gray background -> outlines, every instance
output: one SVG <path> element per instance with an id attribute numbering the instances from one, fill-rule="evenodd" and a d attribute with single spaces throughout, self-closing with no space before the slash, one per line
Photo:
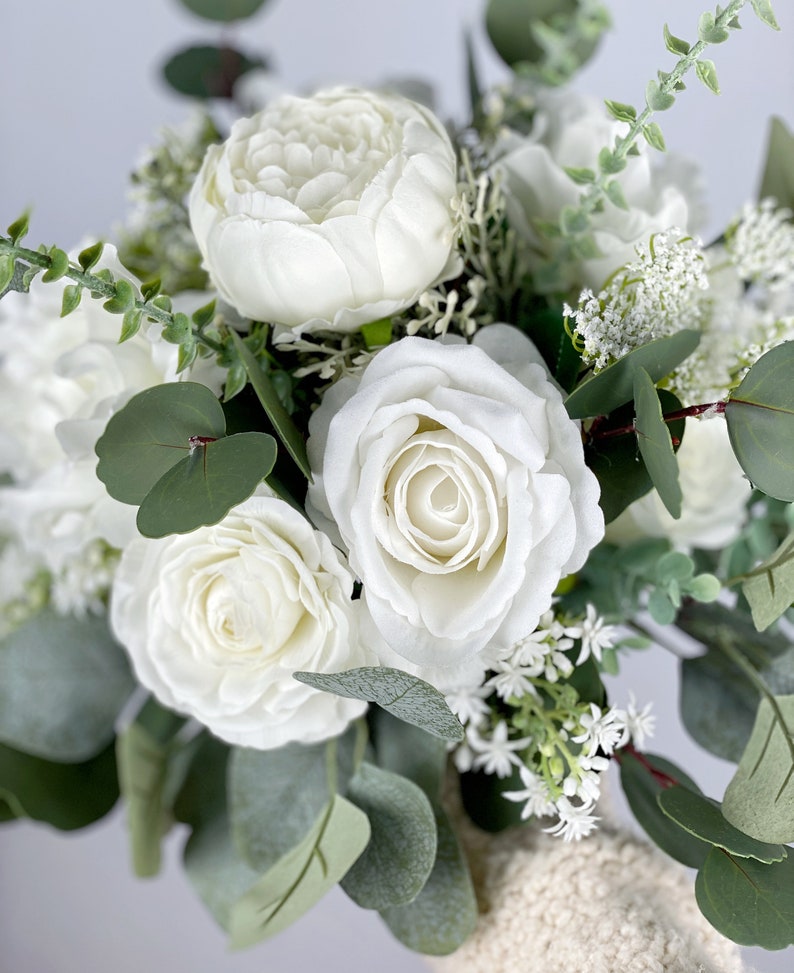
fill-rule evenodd
<path id="1" fill-rule="evenodd" d="M 135 5 L 102 0 L 47 0 L 12 4 L 6 1 L 0 20 L 3 53 L 0 68 L 0 224 L 7 225 L 25 206 L 34 205 L 31 240 L 71 247 L 87 236 L 103 235 L 123 215 L 126 174 L 159 125 L 184 118 L 187 103 L 166 93 L 157 78 L 157 66 L 169 52 L 189 42 L 214 40 L 216 29 L 191 17 L 173 0 L 136 0 Z M 232 954 L 184 880 L 178 862 L 183 835 L 176 832 L 167 842 L 167 864 L 161 877 L 144 882 L 129 877 L 123 819 L 118 814 L 84 834 L 64 836 L 22 823 L 0 829 L 0 973 L 87 973 L 189 970 L 193 973 L 297 973 L 321 967 L 331 971 L 402 973 L 424 970 L 421 960 L 394 943 L 376 918 L 354 907 L 341 892 L 334 892 L 291 930 L 247 953 Z M 464 117 L 462 30 L 465 23 L 474 29 L 484 76 L 492 81 L 504 76 L 479 29 L 480 0 L 276 0 L 238 33 L 244 46 L 269 51 L 287 84 L 298 86 L 341 81 L 371 84 L 396 75 L 419 75 L 435 84 L 442 113 Z M 694 81 L 670 114 L 660 118 L 670 150 L 695 157 L 703 167 L 711 213 L 710 230 L 717 232 L 744 201 L 754 196 L 769 114 L 777 113 L 794 124 L 794 13 L 788 0 L 777 0 L 777 15 L 785 31 L 776 35 L 745 12 L 744 31 L 713 52 L 724 96 L 716 98 Z M 689 0 L 611 0 L 614 27 L 596 59 L 579 78 L 578 87 L 597 96 L 638 103 L 647 80 L 672 62 L 661 41 L 662 24 L 691 42 L 700 6 Z M 677 664 L 671 653 L 656 649 L 628 658 L 612 692 L 616 703 L 625 703 L 630 688 L 640 701 L 655 699 L 659 726 L 653 748 L 686 767 L 709 794 L 721 796 L 731 768 L 703 752 L 684 735 L 676 712 Z M 794 949 L 781 954 L 749 953 L 758 971 L 792 973 Z"/>

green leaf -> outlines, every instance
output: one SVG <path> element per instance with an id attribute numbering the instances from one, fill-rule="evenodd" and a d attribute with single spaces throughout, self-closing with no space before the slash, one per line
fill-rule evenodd
<path id="1" fill-rule="evenodd" d="M 429 800 L 422 790 L 409 780 L 364 762 L 351 780 L 348 797 L 368 818 L 371 828 L 371 837 L 366 849 L 341 881 L 343 890 L 361 907 L 380 910 L 412 902 L 427 882 L 435 862 L 437 847 L 437 831 L 434 813 Z"/>
<path id="2" fill-rule="evenodd" d="M 264 6 L 266 0 L 180 0 L 183 6 L 199 17 L 213 21 L 222 22 L 230 22 L 247 18 L 251 16 Z"/>
<path id="3" fill-rule="evenodd" d="M 87 762 L 65 763 L 47 761 L 0 744 L 0 801 L 4 801 L 16 817 L 25 817 L 46 823 L 60 830 L 73 830 L 85 827 L 102 818 L 112 809 L 118 797 L 118 787 L 113 743 Z"/>
<path id="4" fill-rule="evenodd" d="M 775 198 L 779 206 L 794 208 L 794 134 L 787 127 L 784 121 L 778 117 L 773 117 L 770 124 L 765 165 L 758 196 L 759 200 L 770 197 Z"/>
<path id="5" fill-rule="evenodd" d="M 696 879 L 695 891 L 698 904 L 706 919 L 723 935 L 742 945 L 757 945 L 770 950 L 782 949 L 794 943 L 794 855 L 784 860 L 767 865 L 751 859 L 736 859 L 731 855 L 715 847 L 709 854 Z"/>
<path id="6" fill-rule="evenodd" d="M 232 331 L 232 340 L 258 398 L 279 437 L 299 468 L 307 478 L 311 480 L 311 475 L 304 438 L 282 404 L 267 374 L 260 366 L 255 357 L 239 336 Z"/>
<path id="7" fill-rule="evenodd" d="M 131 307 L 124 313 L 121 332 L 119 339 L 120 343 L 130 339 L 140 330 L 143 314 L 142 310 L 135 307 Z"/>
<path id="8" fill-rule="evenodd" d="M 258 432 L 242 432 L 197 447 L 162 476 L 147 494 L 140 506 L 136 521 L 139 530 L 144 536 L 155 538 L 177 533 L 188 533 L 202 526 L 219 523 L 233 507 L 250 497 L 273 468 L 276 457 L 276 442 L 270 435 Z"/>
<path id="9" fill-rule="evenodd" d="M 772 8 L 770 0 L 750 0 L 753 10 L 760 20 L 770 27 L 775 30 L 781 30 L 777 22 Z"/>
<path id="10" fill-rule="evenodd" d="M 693 330 L 682 330 L 672 335 L 652 341 L 636 349 L 599 373 L 580 384 L 564 402 L 570 418 L 579 419 L 608 414 L 633 398 L 634 390 L 634 376 L 638 368 L 644 369 L 654 383 L 665 377 L 694 351 L 700 340 L 700 333 Z"/>
<path id="11" fill-rule="evenodd" d="M 587 213 L 573 206 L 567 206 L 563 208 L 560 217 L 560 225 L 564 234 L 568 236 L 573 236 L 587 231 L 590 224 L 590 219 Z"/>
<path id="12" fill-rule="evenodd" d="M 659 152 L 666 152 L 666 144 L 660 126 L 654 122 L 650 122 L 642 127 L 642 134 L 648 144 Z"/>
<path id="13" fill-rule="evenodd" d="M 346 799 L 335 795 L 302 843 L 287 853 L 230 908 L 231 948 L 243 948 L 282 931 L 321 899 L 345 874 L 365 849 L 370 837 L 370 828 L 366 815 Z"/>
<path id="14" fill-rule="evenodd" d="M 160 292 L 162 285 L 161 279 L 158 276 L 141 284 L 140 289 L 145 302 L 151 302 Z"/>
<path id="15" fill-rule="evenodd" d="M 698 33 L 699 39 L 706 43 L 713 44 L 718 44 L 723 42 L 729 38 L 729 31 L 723 27 L 717 25 L 715 15 L 710 12 L 706 12 L 701 15 L 698 25 Z"/>
<path id="16" fill-rule="evenodd" d="M 392 322 L 391 318 L 385 318 L 363 325 L 360 330 L 366 346 L 369 350 L 386 346 L 391 342 L 392 336 Z"/>
<path id="17" fill-rule="evenodd" d="M 223 410 L 216 396 L 205 386 L 196 383 L 184 382 L 157 386 L 138 393 L 118 412 L 111 417 L 96 446 L 99 462 L 96 473 L 112 497 L 124 503 L 139 505 L 162 476 L 190 452 L 191 437 L 214 439 L 224 436 L 226 425 Z"/>
<path id="18" fill-rule="evenodd" d="M 430 876 L 419 895 L 410 904 L 382 910 L 381 914 L 388 927 L 398 940 L 411 949 L 426 955 L 446 955 L 455 951 L 474 930 L 477 922 L 477 904 L 469 871 L 452 828 L 445 814 L 436 810 L 438 856 Z"/>
<path id="19" fill-rule="evenodd" d="M 599 153 L 598 160 L 599 168 L 603 173 L 614 174 L 621 172 L 626 166 L 626 160 L 607 148 L 603 148 Z"/>
<path id="20" fill-rule="evenodd" d="M 736 828 L 725 819 L 718 803 L 713 801 L 682 786 L 676 785 L 661 790 L 657 798 L 659 805 L 664 813 L 688 832 L 698 838 L 741 858 L 752 858 L 766 863 L 783 860 L 786 856 L 786 850 L 783 844 L 769 843 L 754 839 Z"/>
<path id="21" fill-rule="evenodd" d="M 775 622 L 794 603 L 794 532 L 791 532 L 770 558 L 748 572 L 742 586 L 742 591 L 750 606 L 754 624 L 759 631 L 763 631 Z"/>
<path id="22" fill-rule="evenodd" d="M 731 444 L 742 469 L 754 485 L 769 496 L 789 502 L 794 501 L 794 356 L 794 342 L 789 341 L 781 344 L 765 354 L 752 366 L 739 386 L 730 396 L 725 412 Z"/>
<path id="23" fill-rule="evenodd" d="M 514 768 L 512 774 L 505 779 L 479 771 L 471 771 L 460 775 L 460 787 L 464 810 L 473 823 L 482 830 L 491 833 L 499 833 L 507 828 L 522 825 L 523 804 L 504 798 L 505 791 L 519 791 L 524 787 L 518 769 Z"/>
<path id="24" fill-rule="evenodd" d="M 689 43 L 677 37 L 671 33 L 666 23 L 664 29 L 664 39 L 667 50 L 674 54 L 681 56 L 686 56 L 689 52 L 691 48 Z"/>
<path id="25" fill-rule="evenodd" d="M 628 210 L 629 206 L 626 200 L 621 184 L 616 180 L 610 180 L 605 186 L 605 193 L 614 206 L 624 210 Z"/>
<path id="26" fill-rule="evenodd" d="M 398 719 L 382 709 L 376 709 L 369 714 L 373 735 L 373 739 L 378 765 L 383 768 L 412 781 L 420 787 L 428 797 L 434 807 L 440 806 L 443 785 L 447 762 L 447 747 L 441 738 L 430 735 L 417 727 Z"/>
<path id="27" fill-rule="evenodd" d="M 69 268 L 69 261 L 68 254 L 64 251 L 54 246 L 49 252 L 50 262 L 50 267 L 42 274 L 42 280 L 47 283 L 56 281 L 62 278 L 67 272 Z"/>
<path id="28" fill-rule="evenodd" d="M 631 105 L 611 100 L 605 100 L 605 104 L 608 111 L 611 116 L 618 121 L 631 124 L 637 117 L 637 110 Z"/>
<path id="29" fill-rule="evenodd" d="M 82 287 L 79 285 L 68 285 L 64 287 L 62 300 L 61 317 L 65 317 L 71 313 L 79 306 L 82 295 Z"/>
<path id="30" fill-rule="evenodd" d="M 635 426 L 639 450 L 654 486 L 669 513 L 675 518 L 679 518 L 681 514 L 682 493 L 679 481 L 677 462 L 670 433 L 663 419 L 661 405 L 654 382 L 644 368 L 636 368 L 634 376 Z"/>
<path id="31" fill-rule="evenodd" d="M 592 183 L 596 180 L 596 175 L 595 171 L 589 168 L 563 167 L 565 172 L 573 182 L 579 185 L 587 185 Z"/>
<path id="32" fill-rule="evenodd" d="M 98 262 L 102 254 L 104 247 L 104 243 L 100 241 L 80 251 L 78 258 L 78 262 L 81 268 L 85 271 L 91 270 Z"/>
<path id="33" fill-rule="evenodd" d="M 779 696 L 775 699 L 784 724 L 777 717 L 769 700 L 765 698 L 761 700 L 751 737 L 734 776 L 725 793 L 723 808 L 726 818 L 742 831 L 761 841 L 786 843 L 794 841 L 794 696 Z"/>
<path id="34" fill-rule="evenodd" d="M 318 689 L 348 698 L 364 700 L 377 704 L 397 718 L 414 725 L 437 737 L 454 742 L 462 740 L 464 736 L 463 728 L 449 708 L 442 694 L 426 682 L 401 670 L 376 666 L 358 668 L 338 673 L 295 672 L 294 677 L 299 681 Z"/>
<path id="35" fill-rule="evenodd" d="M 0 294 L 3 294 L 10 285 L 13 279 L 15 270 L 15 259 L 9 254 L 0 255 Z"/>
<path id="36" fill-rule="evenodd" d="M 253 58 L 231 47 L 217 47 L 209 45 L 188 47 L 171 56 L 162 68 L 165 81 L 176 91 L 184 95 L 201 99 L 222 98 L 232 98 L 235 83 L 242 75 L 256 68 L 265 67 L 265 62 L 259 58 Z"/>
<path id="37" fill-rule="evenodd" d="M 87 760 L 106 748 L 113 738 L 116 718 L 135 688 L 126 655 L 112 637 L 106 619 L 88 615 L 81 619 L 71 616 L 61 616 L 45 608 L 8 636 L 0 645 L 0 739 L 3 743 L 48 760 L 75 762 Z"/>
<path id="38" fill-rule="evenodd" d="M 134 287 L 128 280 L 122 278 L 114 282 L 115 296 L 104 302 L 103 307 L 107 312 L 124 314 L 135 306 L 136 294 Z"/>
<path id="39" fill-rule="evenodd" d="M 133 869 L 137 877 L 151 877 L 159 872 L 161 860 L 160 839 L 169 824 L 165 796 L 170 759 L 174 750 L 173 737 L 185 723 L 185 718 L 161 707 L 153 698 L 149 698 L 134 721 L 117 737 L 116 750 L 120 788 L 125 802 L 132 854 Z"/>
<path id="40" fill-rule="evenodd" d="M 719 95 L 720 91 L 715 65 L 713 61 L 706 59 L 698 61 L 695 66 L 697 76 L 706 87 L 710 89 L 713 93 Z"/>
<path id="41" fill-rule="evenodd" d="M 178 312 L 173 315 L 172 319 L 162 332 L 162 339 L 170 343 L 177 344 L 181 344 L 187 341 L 191 336 L 192 332 L 190 320 L 186 314 Z"/>
<path id="42" fill-rule="evenodd" d="M 26 211 L 16 220 L 9 225 L 7 229 L 7 235 L 15 245 L 26 236 L 29 231 L 29 226 L 30 212 Z"/>
<path id="43" fill-rule="evenodd" d="M 203 329 L 209 325 L 215 317 L 216 313 L 216 300 L 214 299 L 196 310 L 191 316 L 191 320 L 199 330 Z"/>
<path id="44" fill-rule="evenodd" d="M 652 111 L 664 111 L 669 109 L 675 102 L 675 96 L 671 93 L 662 90 L 659 84 L 651 79 L 646 86 L 646 103 Z"/>
<path id="45" fill-rule="evenodd" d="M 466 61 L 466 75 L 470 113 L 472 118 L 478 117 L 481 112 L 482 98 L 482 88 L 471 32 L 467 28 L 464 32 L 464 41 Z"/>
<path id="46" fill-rule="evenodd" d="M 648 610 L 655 622 L 660 625 L 669 625 L 674 622 L 677 614 L 677 609 L 666 592 L 656 588 L 650 595 L 648 602 Z"/>

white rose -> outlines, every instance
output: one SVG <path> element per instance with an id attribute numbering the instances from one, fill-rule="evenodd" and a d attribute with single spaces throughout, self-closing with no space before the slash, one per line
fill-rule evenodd
<path id="1" fill-rule="evenodd" d="M 190 196 L 190 220 L 208 271 L 221 296 L 245 316 L 305 330 L 321 328 L 346 331 L 409 307 L 438 277 L 453 273 L 455 224 L 452 207 L 457 182 L 455 153 L 443 126 L 427 108 L 401 97 L 340 88 L 320 92 L 310 99 L 283 95 L 252 118 L 237 120 L 226 143 L 210 147 Z"/>
<path id="2" fill-rule="evenodd" d="M 688 418 L 678 457 L 682 495 L 681 517 L 675 520 L 666 509 L 655 489 L 632 504 L 607 527 L 606 539 L 612 543 L 623 544 L 645 537 L 667 538 L 677 549 L 689 552 L 692 548 L 721 549 L 736 540 L 746 520 L 746 508 L 752 489 L 733 453 L 724 420 L 716 418 L 705 420 Z"/>
<path id="3" fill-rule="evenodd" d="M 616 138 L 625 132 L 626 125 L 609 119 L 601 103 L 569 91 L 548 90 L 537 93 L 537 109 L 530 134 L 522 137 L 511 132 L 498 147 L 494 171 L 500 174 L 510 224 L 530 243 L 540 263 L 553 255 L 555 242 L 541 235 L 533 226 L 536 221 L 557 222 L 564 207 L 577 205 L 582 189 L 564 172 L 565 167 L 596 169 L 599 151 L 613 146 Z M 568 284 L 600 290 L 604 282 L 615 270 L 636 258 L 635 245 L 647 242 L 653 234 L 675 226 L 686 228 L 688 224 L 688 204 L 684 194 L 666 180 L 659 170 L 652 169 L 646 146 L 642 140 L 638 143 L 640 155 L 628 157 L 626 168 L 616 176 L 628 205 L 627 211 L 607 202 L 603 211 L 592 216 L 592 230 L 602 256 L 567 262 Z"/>
<path id="4" fill-rule="evenodd" d="M 476 335 L 478 347 L 406 338 L 381 351 L 358 380 L 347 378 L 330 388 L 310 422 L 309 454 L 314 480 L 309 490 L 308 509 L 318 522 L 333 519 L 363 584 L 366 603 L 383 638 L 400 656 L 422 666 L 459 668 L 489 644 L 509 645 L 533 631 L 561 577 L 579 568 L 604 532 L 597 481 L 585 466 L 579 425 L 568 418 L 560 394 L 541 366 L 531 361 L 535 349 L 520 332 L 505 325 L 492 325 Z"/>
<path id="5" fill-rule="evenodd" d="M 361 644 L 358 631 L 358 603 L 351 600 L 354 579 L 327 538 L 313 529 L 302 514 L 280 499 L 258 494 L 232 510 L 220 524 L 157 540 L 138 538 L 125 550 L 114 583 L 111 602 L 111 627 L 130 655 L 139 681 L 166 706 L 196 718 L 220 738 L 233 744 L 268 750 L 292 741 L 310 743 L 335 736 L 365 710 L 367 704 L 314 690 L 292 678 L 296 670 L 333 672 L 376 663 L 374 657 Z"/>

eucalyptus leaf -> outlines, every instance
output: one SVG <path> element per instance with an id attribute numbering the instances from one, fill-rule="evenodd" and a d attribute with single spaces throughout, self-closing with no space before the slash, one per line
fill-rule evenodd
<path id="1" fill-rule="evenodd" d="M 58 763 L 41 759 L 0 744 L 0 801 L 4 802 L 17 818 L 25 817 L 46 823 L 60 830 L 73 830 L 85 827 L 101 819 L 113 809 L 119 794 L 113 743 L 87 761 L 75 763 Z"/>
<path id="2" fill-rule="evenodd" d="M 743 859 L 752 858 L 766 863 L 783 860 L 786 856 L 786 850 L 783 844 L 769 843 L 755 839 L 741 831 L 727 821 L 717 803 L 682 786 L 677 785 L 663 789 L 656 798 L 664 814 L 694 836 Z"/>
<path id="3" fill-rule="evenodd" d="M 307 685 L 345 697 L 363 700 L 377 704 L 401 720 L 420 727 L 430 734 L 452 742 L 463 740 L 464 732 L 460 723 L 451 711 L 442 694 L 426 682 L 401 670 L 383 666 L 357 668 L 338 673 L 323 673 L 295 672 L 294 677 Z"/>
<path id="4" fill-rule="evenodd" d="M 620 751 L 620 781 L 629 805 L 638 822 L 653 841 L 665 852 L 676 860 L 687 866 L 697 868 L 702 865 L 710 849 L 709 844 L 693 835 L 667 816 L 661 809 L 658 802 L 659 794 L 674 781 L 695 793 L 700 793 L 699 788 L 679 767 L 659 756 L 647 753 L 636 755 L 628 751 Z"/>
<path id="5" fill-rule="evenodd" d="M 747 946 L 756 945 L 771 950 L 783 949 L 794 943 L 794 855 L 782 861 L 767 864 L 751 859 L 738 859 L 718 848 L 713 848 L 696 878 L 695 891 L 698 904 L 705 917 L 718 931 L 735 942 Z"/>
<path id="6" fill-rule="evenodd" d="M 788 843 L 794 841 L 794 695 L 775 697 L 778 714 L 774 711 L 769 699 L 761 700 L 752 734 L 735 774 L 726 791 L 723 804 L 724 816 L 737 828 L 760 841 Z"/>
<path id="7" fill-rule="evenodd" d="M 427 882 L 435 862 L 437 847 L 437 831 L 434 813 L 429 800 L 421 788 L 407 779 L 364 762 L 350 782 L 348 797 L 368 818 L 371 828 L 371 838 L 365 850 L 341 881 L 343 890 L 361 907 L 381 910 L 413 901 Z"/>
<path id="8" fill-rule="evenodd" d="M 48 760 L 71 762 L 85 761 L 105 749 L 114 738 L 116 717 L 136 687 L 125 653 L 111 635 L 106 619 L 91 615 L 80 618 L 59 615 L 50 609 L 44 609 L 0 642 L 0 742 Z"/>
<path id="9" fill-rule="evenodd" d="M 683 330 L 674 334 L 648 343 L 634 350 L 610 366 L 581 383 L 564 402 L 570 418 L 579 419 L 608 414 L 633 398 L 634 392 L 634 374 L 640 367 L 646 370 L 654 384 L 666 376 L 695 350 L 700 340 L 700 333 L 693 330 Z"/>
<path id="10" fill-rule="evenodd" d="M 794 603 L 794 532 L 792 532 L 777 549 L 774 554 L 760 565 L 749 571 L 742 585 L 742 591 L 750 606 L 754 624 L 759 631 L 763 631 L 775 622 Z"/>
<path id="11" fill-rule="evenodd" d="M 426 955 L 446 955 L 455 951 L 474 930 L 477 922 L 477 903 L 469 870 L 450 823 L 443 811 L 436 809 L 437 835 L 437 857 L 431 874 L 419 895 L 409 904 L 383 910 L 381 914 L 388 927 L 398 940 L 411 949 Z"/>
<path id="12" fill-rule="evenodd" d="M 679 481 L 677 462 L 670 433 L 663 419 L 661 404 L 652 379 L 644 368 L 636 368 L 634 378 L 635 424 L 638 446 L 646 468 L 661 500 L 673 518 L 679 518 L 681 514 L 682 493 Z"/>
<path id="13" fill-rule="evenodd" d="M 181 94 L 201 99 L 222 98 L 231 98 L 236 81 L 249 71 L 267 66 L 262 59 L 250 56 L 230 46 L 218 47 L 210 45 L 199 45 L 178 51 L 167 60 L 162 69 L 165 80 L 173 89 Z"/>
<path id="14" fill-rule="evenodd" d="M 418 727 L 404 722 L 379 707 L 368 715 L 372 726 L 374 746 L 379 766 L 414 782 L 424 791 L 435 808 L 440 805 L 443 784 L 447 762 L 447 747 L 441 738 L 430 735 Z"/>
<path id="15" fill-rule="evenodd" d="M 240 898 L 231 906 L 230 917 L 231 946 L 236 949 L 250 946 L 283 930 L 315 904 L 342 878 L 365 849 L 370 837 L 370 829 L 366 814 L 337 794 L 332 799 L 302 843 L 284 856 Z"/>
<path id="16" fill-rule="evenodd" d="M 267 0 L 180 0 L 183 6 L 198 16 L 212 21 L 231 22 L 247 18 L 251 16 L 264 6 Z"/>
<path id="17" fill-rule="evenodd" d="M 784 121 L 778 117 L 773 117 L 770 125 L 765 166 L 758 195 L 760 200 L 770 197 L 775 198 L 779 206 L 794 208 L 794 134 L 787 127 Z"/>
<path id="18" fill-rule="evenodd" d="M 769 496 L 789 502 L 794 501 L 794 380 L 794 342 L 789 341 L 779 345 L 761 357 L 750 369 L 736 390 L 731 394 L 725 410 L 730 440 L 735 454 L 746 475 L 756 487 Z"/>
<path id="19" fill-rule="evenodd" d="M 111 417 L 96 445 L 98 460 L 97 475 L 113 498 L 127 504 L 140 504 L 162 476 L 191 452 L 190 440 L 195 437 L 213 440 L 225 436 L 226 423 L 222 407 L 216 396 L 206 386 L 187 381 L 156 386 L 138 393 L 120 410 Z"/>
<path id="20" fill-rule="evenodd" d="M 276 458 L 276 446 L 274 438 L 261 432 L 242 432 L 207 443 L 195 448 L 160 478 L 141 503 L 137 518 L 138 529 L 144 536 L 157 538 L 170 534 L 187 533 L 201 526 L 218 523 L 234 507 L 250 497 L 272 469 Z"/>

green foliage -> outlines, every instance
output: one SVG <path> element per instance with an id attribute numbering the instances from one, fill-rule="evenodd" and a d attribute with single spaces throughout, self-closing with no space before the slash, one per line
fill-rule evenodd
<path id="1" fill-rule="evenodd" d="M 759 631 L 765 630 L 776 621 L 794 603 L 794 532 L 791 532 L 770 558 L 746 573 L 742 586 L 742 591 L 750 606 L 754 624 Z"/>
<path id="2" fill-rule="evenodd" d="M 637 114 L 637 110 L 631 105 L 612 100 L 606 99 L 605 104 L 610 115 L 616 120 L 630 124 L 636 120 Z"/>
<path id="3" fill-rule="evenodd" d="M 384 666 L 358 668 L 338 673 L 323 673 L 295 672 L 294 677 L 299 681 L 318 689 L 345 697 L 376 703 L 397 718 L 420 728 L 433 735 L 452 742 L 463 740 L 464 732 L 460 723 L 451 711 L 442 694 L 431 685 L 404 671 Z"/>
<path id="4" fill-rule="evenodd" d="M 195 15 L 211 21 L 227 23 L 248 18 L 258 12 L 265 4 L 267 0 L 179 0 L 183 5 Z"/>
<path id="5" fill-rule="evenodd" d="M 622 186 L 617 180 L 611 180 L 605 184 L 605 193 L 607 197 L 613 205 L 628 212 L 629 206 L 624 194 Z"/>
<path id="6" fill-rule="evenodd" d="M 695 890 L 698 904 L 705 917 L 723 935 L 742 945 L 757 945 L 770 950 L 782 949 L 794 943 L 794 856 L 768 865 L 752 859 L 736 860 L 734 856 L 715 847 L 709 854 L 696 879 Z"/>
<path id="7" fill-rule="evenodd" d="M 496 833 L 521 824 L 523 806 L 504 797 L 506 791 L 519 791 L 524 787 L 517 767 L 509 777 L 502 779 L 493 774 L 488 774 L 478 771 L 471 771 L 460 775 L 461 796 L 466 814 L 477 827 L 489 833 Z"/>
<path id="8" fill-rule="evenodd" d="M 684 40 L 677 37 L 671 33 L 667 24 L 664 25 L 664 35 L 665 45 L 668 51 L 680 57 L 686 56 L 690 51 L 691 47 L 689 43 Z"/>
<path id="9" fill-rule="evenodd" d="M 17 244 L 26 236 L 29 231 L 29 226 L 30 212 L 26 211 L 16 220 L 9 225 L 7 229 L 7 234 L 13 244 Z"/>
<path id="10" fill-rule="evenodd" d="M 69 268 L 69 258 L 67 253 L 61 249 L 53 246 L 48 252 L 50 263 L 48 268 L 42 276 L 42 280 L 47 283 L 54 282 L 60 279 L 65 275 Z"/>
<path id="11" fill-rule="evenodd" d="M 718 23 L 714 14 L 710 12 L 704 12 L 701 16 L 698 23 L 698 36 L 701 41 L 707 44 L 718 44 L 727 40 L 729 36 L 729 32 L 727 28 Z"/>
<path id="12" fill-rule="evenodd" d="M 341 881 L 342 888 L 360 907 L 381 910 L 406 904 L 414 900 L 427 882 L 435 862 L 437 847 L 437 832 L 435 818 L 430 801 L 420 787 L 403 777 L 364 762 L 350 782 L 348 797 L 368 818 L 371 829 L 370 841 L 364 852 Z"/>
<path id="13" fill-rule="evenodd" d="M 2 255 L 0 258 L 0 295 L 2 295 L 10 286 L 14 277 L 16 266 L 14 259 L 11 255 Z"/>
<path id="14" fill-rule="evenodd" d="M 758 196 L 759 200 L 769 197 L 775 198 L 779 206 L 794 208 L 794 134 L 787 127 L 784 121 L 777 117 L 773 117 L 770 124 L 765 165 Z"/>
<path id="15" fill-rule="evenodd" d="M 119 314 L 123 314 L 134 307 L 136 298 L 135 290 L 132 284 L 127 280 L 122 278 L 114 282 L 114 296 L 107 300 L 103 305 L 104 309 L 110 313 Z M 45 274 L 43 279 L 47 281 L 47 274 Z"/>
<path id="16" fill-rule="evenodd" d="M 118 798 L 117 774 L 113 743 L 90 759 L 74 763 L 64 763 L 45 760 L 0 744 L 0 799 L 14 817 L 28 818 L 48 824 L 60 830 L 70 831 L 86 827 L 102 818 L 111 811 Z"/>
<path id="17" fill-rule="evenodd" d="M 648 609 L 654 620 L 659 624 L 669 624 L 674 621 L 685 597 L 703 603 L 710 603 L 717 599 L 722 589 L 722 583 L 712 574 L 695 574 L 696 566 L 694 560 L 689 556 L 679 551 L 671 551 L 661 557 L 656 565 L 653 580 L 656 586 L 649 598 Z"/>
<path id="18" fill-rule="evenodd" d="M 766 698 L 761 700 L 752 734 L 734 777 L 727 788 L 723 807 L 726 818 L 745 833 L 761 841 L 786 843 L 794 840 L 794 695 L 775 697 L 774 705 Z"/>
<path id="19" fill-rule="evenodd" d="M 261 58 L 251 57 L 229 46 L 219 47 L 208 45 L 188 47 L 172 55 L 162 67 L 163 75 L 170 87 L 181 94 L 200 99 L 232 98 L 234 85 L 242 75 L 254 69 L 266 67 L 266 63 Z"/>
<path id="20" fill-rule="evenodd" d="M 104 249 L 104 243 L 100 241 L 82 250 L 78 255 L 78 262 L 83 271 L 88 272 L 98 263 Z"/>
<path id="21" fill-rule="evenodd" d="M 642 127 L 642 134 L 646 141 L 650 146 L 658 151 L 662 152 L 666 152 L 666 144 L 660 126 L 654 122 L 650 122 Z"/>
<path id="22" fill-rule="evenodd" d="M 679 482 L 678 467 L 670 432 L 663 418 L 661 404 L 652 379 L 644 368 L 638 367 L 634 374 L 635 428 L 639 450 L 651 480 L 667 510 L 675 519 L 681 516 L 682 491 Z"/>
<path id="23" fill-rule="evenodd" d="M 599 170 L 603 173 L 612 175 L 620 172 L 624 170 L 626 166 L 626 160 L 621 155 L 614 151 L 607 148 L 604 148 L 599 151 L 598 160 Z"/>
<path id="24" fill-rule="evenodd" d="M 50 609 L 44 609 L 0 642 L 0 741 L 47 760 L 75 763 L 94 757 L 113 740 L 116 717 L 136 687 L 126 655 L 112 637 L 105 619 L 87 615 L 83 618 L 58 615 Z"/>
<path id="25" fill-rule="evenodd" d="M 447 761 L 447 749 L 444 740 L 399 719 L 379 707 L 369 714 L 373 735 L 373 739 L 378 766 L 409 779 L 417 784 L 429 798 L 434 807 L 439 807 Z"/>
<path id="26" fill-rule="evenodd" d="M 695 793 L 700 794 L 699 788 L 679 767 L 662 757 L 649 753 L 636 754 L 629 750 L 620 752 L 619 760 L 621 784 L 632 812 L 649 837 L 666 853 L 683 864 L 696 869 L 702 865 L 709 851 L 709 844 L 685 830 L 662 811 L 657 798 L 665 788 L 675 784 L 682 785 Z"/>
<path id="27" fill-rule="evenodd" d="M 392 341 L 392 322 L 391 318 L 384 318 L 379 320 L 363 325 L 360 330 L 366 346 L 370 350 L 386 346 Z"/>
<path id="28" fill-rule="evenodd" d="M 571 180 L 578 185 L 586 185 L 594 182 L 596 178 L 596 172 L 589 168 L 564 167 L 564 170 Z"/>
<path id="29" fill-rule="evenodd" d="M 78 285 L 65 285 L 63 292 L 61 312 L 61 317 L 65 317 L 74 311 L 79 306 L 82 296 L 82 288 Z"/>
<path id="30" fill-rule="evenodd" d="M 365 813 L 341 796 L 335 795 L 318 818 L 313 828 L 301 843 L 286 854 L 231 906 L 229 921 L 232 948 L 240 948 L 252 945 L 283 930 L 320 900 L 345 874 L 368 845 L 371 830 Z"/>
<path id="31" fill-rule="evenodd" d="M 702 59 L 696 65 L 696 74 L 700 81 L 715 94 L 720 95 L 720 90 L 716 72 L 716 67 L 713 61 L 706 59 Z"/>
<path id="32" fill-rule="evenodd" d="M 791 379 L 794 372 L 794 342 L 784 342 L 762 356 L 750 369 L 736 390 L 731 394 L 725 411 L 730 439 L 735 455 L 747 476 L 758 488 L 771 497 L 787 501 L 794 501 L 794 384 Z"/>
<path id="33" fill-rule="evenodd" d="M 772 8 L 770 0 L 750 0 L 752 8 L 756 15 L 768 26 L 775 30 L 781 30 L 777 22 Z"/>
<path id="34" fill-rule="evenodd" d="M 647 83 L 645 95 L 646 103 L 649 109 L 655 112 L 668 110 L 675 102 L 675 96 L 661 87 L 657 81 L 652 80 Z"/>

